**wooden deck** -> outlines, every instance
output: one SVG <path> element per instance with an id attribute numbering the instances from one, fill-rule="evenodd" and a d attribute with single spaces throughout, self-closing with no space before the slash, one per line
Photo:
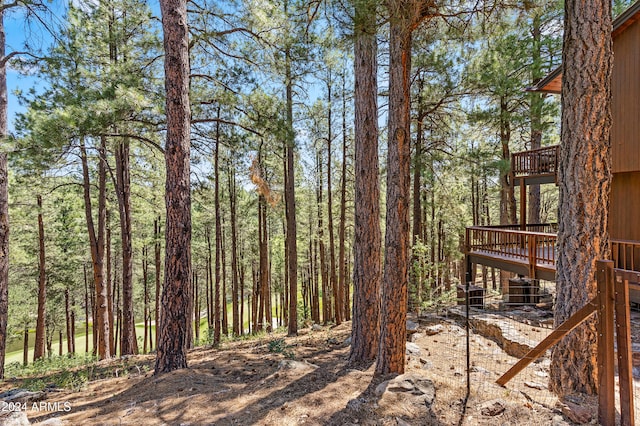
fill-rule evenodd
<path id="1" fill-rule="evenodd" d="M 527 231 L 518 230 L 519 225 L 513 225 L 489 227 L 467 227 L 465 247 L 468 263 L 484 265 L 508 271 L 524 276 L 551 281 L 555 281 L 557 252 L 556 242 L 557 238 L 555 224 L 527 225 Z M 640 273 L 640 241 L 611 240 L 611 256 L 616 269 Z"/>
<path id="2" fill-rule="evenodd" d="M 545 224 L 541 225 L 528 225 L 528 231 L 515 230 L 519 225 L 494 227 L 469 227 L 466 231 L 466 253 L 468 257 L 468 263 L 479 264 L 513 272 L 520 275 L 551 281 L 555 280 L 556 242 L 556 234 L 547 232 L 536 232 L 536 230 L 552 229 L 552 225 Z"/>

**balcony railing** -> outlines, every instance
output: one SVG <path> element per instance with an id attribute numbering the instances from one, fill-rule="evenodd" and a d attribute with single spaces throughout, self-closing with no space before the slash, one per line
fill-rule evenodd
<path id="1" fill-rule="evenodd" d="M 532 277 L 538 268 L 555 269 L 557 253 L 556 245 L 557 237 L 557 224 L 550 223 L 548 224 L 528 224 L 526 232 L 519 229 L 519 225 L 502 225 L 485 227 L 475 226 L 466 228 L 466 249 L 468 254 L 473 254 L 488 258 L 492 258 L 511 263 L 526 264 Z M 610 240 L 611 258 L 614 262 L 614 268 L 622 270 L 640 272 L 640 241 L 616 240 Z"/>
<path id="2" fill-rule="evenodd" d="M 624 270 L 640 272 L 640 241 L 615 240 L 611 240 L 610 244 L 611 246 L 611 255 L 614 262 L 614 268 Z"/>
<path id="3" fill-rule="evenodd" d="M 539 176 L 544 175 L 552 175 L 558 172 L 559 145 L 556 145 L 528 151 L 512 154 L 512 172 L 515 177 Z"/>
<path id="4" fill-rule="evenodd" d="M 547 269 L 554 269 L 556 260 L 556 235 L 552 233 L 514 230 L 503 227 L 468 227 L 466 231 L 466 238 L 467 252 L 486 257 L 493 257 L 506 262 L 526 265 L 530 276 L 536 277 L 536 270 L 542 268 Z M 550 224 L 534 226 L 550 227 Z"/>

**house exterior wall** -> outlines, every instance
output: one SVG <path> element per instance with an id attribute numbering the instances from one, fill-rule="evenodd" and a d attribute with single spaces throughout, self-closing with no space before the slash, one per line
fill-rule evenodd
<path id="1" fill-rule="evenodd" d="M 613 173 L 619 173 L 636 171 L 640 173 L 640 19 L 630 25 L 617 35 L 614 40 L 614 62 L 612 78 L 612 126 L 611 133 L 612 167 Z"/>
<path id="2" fill-rule="evenodd" d="M 640 172 L 628 172 L 626 173 L 615 173 L 613 177 L 610 201 L 609 231 L 611 239 L 633 240 L 640 241 Z"/>

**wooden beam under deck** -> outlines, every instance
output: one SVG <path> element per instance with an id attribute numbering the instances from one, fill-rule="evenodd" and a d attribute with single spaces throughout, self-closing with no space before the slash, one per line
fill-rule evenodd
<path id="1" fill-rule="evenodd" d="M 548 281 L 555 281 L 556 277 L 556 272 L 555 265 L 541 264 L 534 265 L 534 276 L 531 276 L 529 263 L 520 259 L 503 256 L 492 253 L 486 253 L 473 252 L 468 254 L 469 261 L 473 264 L 477 264 L 512 272 L 519 275 L 526 276 L 537 279 L 542 279 Z"/>

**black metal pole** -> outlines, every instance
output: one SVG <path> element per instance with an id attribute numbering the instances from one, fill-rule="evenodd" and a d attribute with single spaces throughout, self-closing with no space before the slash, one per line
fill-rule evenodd
<path id="1" fill-rule="evenodd" d="M 470 283 L 471 282 L 467 281 L 465 286 L 466 312 L 466 369 L 467 391 L 467 399 L 470 394 L 470 323 L 469 319 L 470 311 Z"/>

